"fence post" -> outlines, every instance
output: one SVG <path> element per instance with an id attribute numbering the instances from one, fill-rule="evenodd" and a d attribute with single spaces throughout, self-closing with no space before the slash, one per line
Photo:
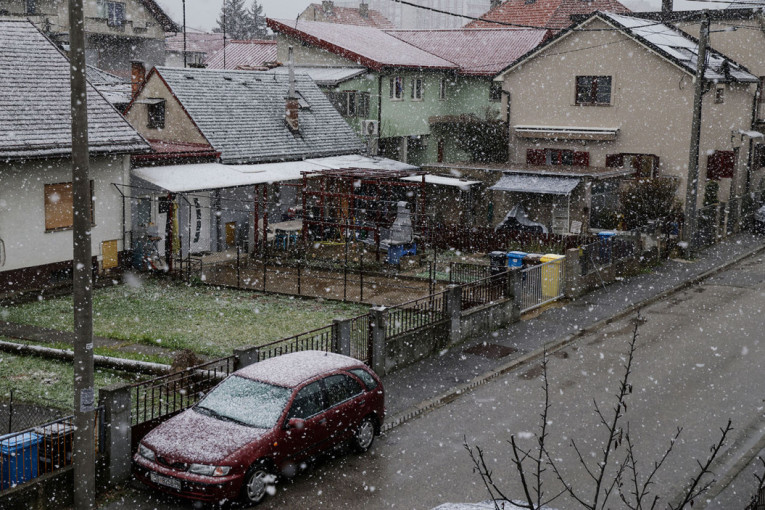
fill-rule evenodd
<path id="1" fill-rule="evenodd" d="M 247 366 L 259 362 L 259 347 L 244 347 L 232 350 L 235 357 L 235 370 L 238 370 Z"/>
<path id="2" fill-rule="evenodd" d="M 582 295 L 581 273 L 582 273 L 579 257 L 579 248 L 571 248 L 566 251 L 565 258 L 565 297 L 569 299 L 573 299 Z"/>
<path id="3" fill-rule="evenodd" d="M 508 271 L 505 283 L 506 287 L 505 292 L 507 298 L 512 301 L 512 309 L 511 318 L 512 322 L 516 322 L 520 320 L 521 301 L 523 289 L 522 288 L 522 274 L 521 270 L 516 268 Z"/>
<path id="4" fill-rule="evenodd" d="M 386 333 L 387 313 L 385 307 L 373 307 L 370 312 L 371 317 L 370 332 L 372 336 L 372 369 L 380 376 L 385 375 L 386 357 Z"/>
<path id="5" fill-rule="evenodd" d="M 99 390 L 99 405 L 104 407 L 105 437 L 107 475 L 110 484 L 119 483 L 128 479 L 131 474 L 132 455 L 131 448 L 131 402 L 130 385 L 113 385 Z"/>
<path id="6" fill-rule="evenodd" d="M 447 287 L 445 295 L 445 309 L 447 316 L 450 320 L 449 341 L 449 345 L 455 345 L 461 341 L 461 322 L 462 300 L 462 285 L 452 284 Z"/>
<path id="7" fill-rule="evenodd" d="M 337 319 L 333 319 L 333 335 L 335 338 L 335 344 L 338 353 L 348 356 L 351 356 L 351 320 L 347 319 Z"/>

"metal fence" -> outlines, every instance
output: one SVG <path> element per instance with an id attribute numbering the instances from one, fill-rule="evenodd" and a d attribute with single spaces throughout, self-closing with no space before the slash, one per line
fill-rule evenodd
<path id="1" fill-rule="evenodd" d="M 10 433 L 20 431 L 54 419 L 71 410 L 71 402 L 63 402 L 46 399 L 38 395 L 28 396 L 17 390 L 12 389 L 7 394 L 0 397 L 0 434 Z"/>
<path id="2" fill-rule="evenodd" d="M 448 278 L 450 283 L 463 284 L 473 282 L 487 278 L 490 274 L 490 267 L 487 265 L 483 265 L 454 262 L 450 262 Z"/>
<path id="3" fill-rule="evenodd" d="M 565 257 L 521 270 L 521 285 L 520 306 L 521 312 L 527 312 L 559 299 L 564 295 L 565 281 Z"/>
<path id="4" fill-rule="evenodd" d="M 329 325 L 317 329 L 295 335 L 260 346 L 258 350 L 258 360 L 260 361 L 284 354 L 306 350 L 318 350 L 331 352 L 335 352 L 337 348 L 333 325 Z"/>
<path id="5" fill-rule="evenodd" d="M 36 427 L 31 427 L 24 430 L 0 436 L 0 448 L 3 452 L 0 456 L 0 493 L 22 484 L 32 482 L 39 476 L 55 472 L 72 464 L 72 457 L 74 437 L 74 415 L 46 422 Z M 93 416 L 95 451 L 98 455 L 102 452 L 104 432 L 103 407 L 99 407 L 94 412 Z"/>
<path id="6" fill-rule="evenodd" d="M 467 284 L 462 287 L 462 312 L 470 309 L 492 303 L 507 297 L 506 291 L 507 287 L 507 279 L 511 273 L 505 272 Z"/>
<path id="7" fill-rule="evenodd" d="M 177 372 L 131 385 L 131 422 L 133 426 L 151 422 L 183 410 L 197 403 L 202 396 L 225 377 L 235 370 L 235 355 L 221 358 Z"/>
<path id="8" fill-rule="evenodd" d="M 635 256 L 637 249 L 635 239 L 619 237 L 606 237 L 585 245 L 580 248 L 580 255 L 581 275 L 585 276 L 601 269 L 607 267 L 620 260 Z"/>
<path id="9" fill-rule="evenodd" d="M 350 352 L 351 357 L 358 359 L 371 366 L 372 362 L 372 351 L 373 353 L 370 314 L 364 314 L 350 319 L 351 347 Z"/>
<path id="10" fill-rule="evenodd" d="M 387 311 L 386 338 L 389 338 L 406 333 L 428 326 L 446 319 L 446 301 L 445 292 L 442 292 L 407 302 L 388 309 Z"/>
<path id="11" fill-rule="evenodd" d="M 425 235 L 432 246 L 442 249 L 453 249 L 465 252 L 477 252 L 486 253 L 497 250 L 504 251 L 515 249 L 521 249 L 527 252 L 554 253 L 561 253 L 593 240 L 593 236 L 585 235 L 544 234 L 514 230 L 504 230 L 496 231 L 492 228 L 474 226 L 470 227 L 452 224 L 439 224 L 431 227 Z"/>

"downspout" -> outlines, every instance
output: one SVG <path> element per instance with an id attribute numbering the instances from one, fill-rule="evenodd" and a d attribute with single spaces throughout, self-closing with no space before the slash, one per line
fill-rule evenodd
<path id="1" fill-rule="evenodd" d="M 753 153 L 754 141 L 750 136 L 749 138 L 748 154 L 747 163 L 745 185 L 744 194 L 749 193 L 751 184 L 751 173 L 753 162 Z M 761 94 L 762 92 L 763 81 L 759 81 L 754 96 L 752 111 L 751 125 L 750 129 L 754 130 L 756 125 Z M 760 16 L 760 20 L 762 20 L 762 16 Z"/>
<path id="2" fill-rule="evenodd" d="M 382 82 L 383 78 L 382 74 L 378 74 L 378 103 L 377 120 L 378 126 L 377 145 L 374 156 L 378 155 L 380 151 L 380 147 L 379 147 L 382 136 L 381 110 L 382 106 Z"/>

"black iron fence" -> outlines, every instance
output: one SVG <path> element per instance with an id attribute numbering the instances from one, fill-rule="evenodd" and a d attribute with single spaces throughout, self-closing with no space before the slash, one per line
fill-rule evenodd
<path id="1" fill-rule="evenodd" d="M 468 283 L 487 278 L 490 274 L 490 267 L 487 265 L 483 265 L 455 262 L 449 262 L 449 283 Z"/>
<path id="2" fill-rule="evenodd" d="M 636 236 L 628 237 L 613 236 L 600 238 L 594 242 L 584 245 L 580 249 L 580 254 L 581 274 L 584 276 L 603 268 L 623 259 L 635 256 L 638 249 Z"/>
<path id="3" fill-rule="evenodd" d="M 335 352 L 337 348 L 333 325 L 329 325 L 323 327 L 282 339 L 260 346 L 258 350 L 258 360 L 261 361 L 270 358 L 289 353 L 307 350 L 318 350 L 331 352 Z"/>
<path id="4" fill-rule="evenodd" d="M 387 310 L 386 338 L 410 332 L 430 325 L 443 320 L 446 318 L 446 300 L 445 291 L 435 294 L 414 300 L 398 305 Z"/>
<path id="5" fill-rule="evenodd" d="M 510 273 L 506 271 L 505 272 L 467 284 L 462 287 L 462 310 L 464 311 L 498 301 L 507 297 L 507 279 Z"/>

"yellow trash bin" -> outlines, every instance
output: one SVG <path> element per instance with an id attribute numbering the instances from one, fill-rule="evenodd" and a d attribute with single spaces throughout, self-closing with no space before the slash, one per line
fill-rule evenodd
<path id="1" fill-rule="evenodd" d="M 563 267 L 565 256 L 554 254 L 546 254 L 541 257 L 540 261 L 543 265 L 541 269 L 542 289 L 542 294 L 544 299 L 549 299 L 554 298 L 562 293 L 562 285 L 564 281 Z"/>

